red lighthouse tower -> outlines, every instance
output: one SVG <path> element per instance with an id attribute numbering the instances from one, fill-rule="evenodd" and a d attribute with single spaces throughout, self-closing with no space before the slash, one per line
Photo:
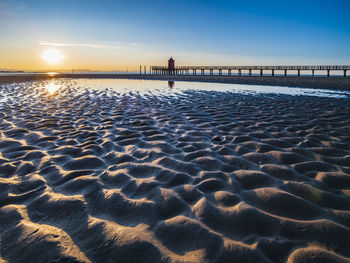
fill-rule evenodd
<path id="1" fill-rule="evenodd" d="M 169 74 L 174 74 L 175 68 L 175 60 L 171 57 L 168 61 L 168 68 Z"/>

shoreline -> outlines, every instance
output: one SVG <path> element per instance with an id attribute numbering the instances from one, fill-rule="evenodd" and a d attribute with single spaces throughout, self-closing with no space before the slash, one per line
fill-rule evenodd
<path id="1" fill-rule="evenodd" d="M 346 77 L 334 76 L 330 77 L 320 76 L 316 77 L 304 76 L 299 77 L 295 76 L 244 76 L 210 75 L 165 75 L 143 74 L 57 74 L 53 75 L 45 74 L 23 74 L 10 76 L 8 75 L 0 76 L 0 84 L 12 82 L 22 82 L 41 79 L 62 78 L 94 78 L 125 79 L 155 80 L 174 81 L 208 82 L 213 83 L 238 84 L 255 85 L 278 86 L 322 89 L 345 90 L 350 90 L 350 77 Z"/>

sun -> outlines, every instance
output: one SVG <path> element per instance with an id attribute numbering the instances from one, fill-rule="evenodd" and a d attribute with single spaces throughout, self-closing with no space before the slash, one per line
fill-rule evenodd
<path id="1" fill-rule="evenodd" d="M 43 53 L 42 57 L 44 60 L 51 64 L 53 64 L 57 63 L 63 59 L 63 56 L 61 52 L 57 49 L 48 49 Z"/>

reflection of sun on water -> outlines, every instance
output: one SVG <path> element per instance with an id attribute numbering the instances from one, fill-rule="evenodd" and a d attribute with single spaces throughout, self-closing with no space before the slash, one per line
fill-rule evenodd
<path id="1" fill-rule="evenodd" d="M 52 76 L 54 76 L 58 74 L 57 72 L 47 72 L 46 74 L 51 77 Z"/>
<path id="2" fill-rule="evenodd" d="M 45 86 L 45 88 L 49 94 L 49 95 L 53 95 L 57 93 L 57 92 L 60 87 L 60 86 L 55 84 L 55 83 L 52 82 L 50 83 L 49 84 Z"/>

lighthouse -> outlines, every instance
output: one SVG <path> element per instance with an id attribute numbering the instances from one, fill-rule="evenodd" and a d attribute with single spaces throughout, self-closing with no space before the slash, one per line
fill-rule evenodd
<path id="1" fill-rule="evenodd" d="M 174 74 L 175 70 L 175 60 L 171 57 L 168 61 L 168 70 L 169 74 Z"/>

